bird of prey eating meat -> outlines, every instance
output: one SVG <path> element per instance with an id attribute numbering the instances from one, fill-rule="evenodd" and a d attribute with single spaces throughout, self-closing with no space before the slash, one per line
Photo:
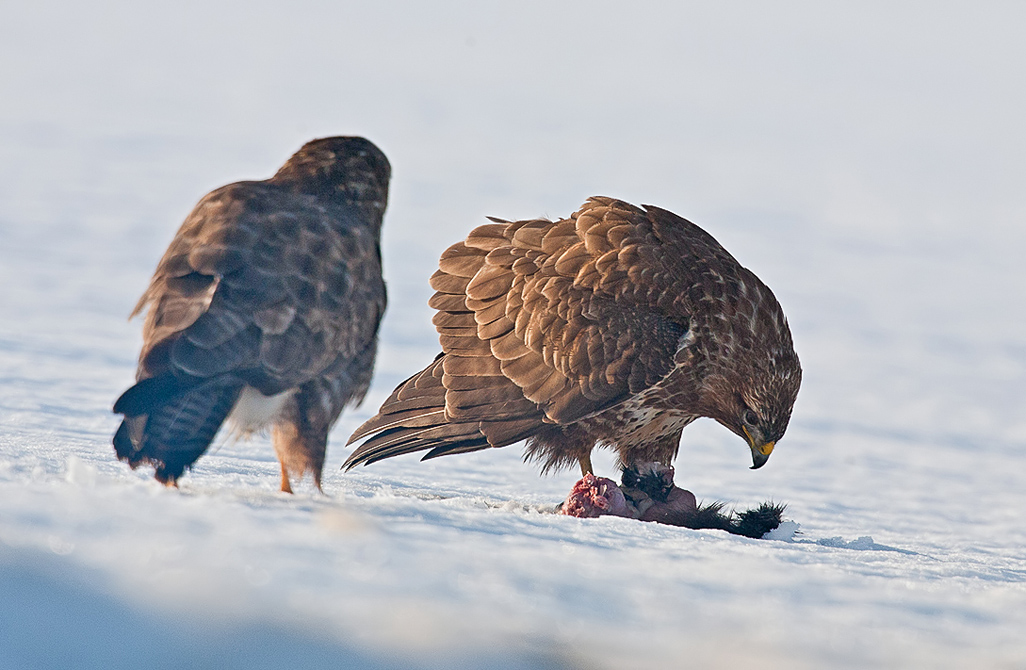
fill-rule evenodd
<path id="1" fill-rule="evenodd" d="M 655 206 L 637 207 L 609 197 L 592 197 L 567 219 L 508 221 L 493 219 L 442 253 L 438 271 L 432 276 L 434 320 L 443 350 L 430 365 L 400 384 L 372 418 L 355 432 L 349 443 L 367 438 L 344 463 L 346 468 L 412 452 L 425 452 L 424 459 L 526 442 L 525 458 L 541 462 L 542 471 L 576 465 L 594 481 L 591 452 L 597 446 L 616 450 L 622 470 L 622 487 L 634 518 L 672 514 L 657 505 L 694 506 L 694 497 L 674 486 L 672 465 L 685 427 L 700 417 L 712 418 L 741 438 L 750 451 L 754 468 L 762 467 L 785 432 L 800 385 L 801 369 L 786 318 L 772 291 L 699 226 Z"/>

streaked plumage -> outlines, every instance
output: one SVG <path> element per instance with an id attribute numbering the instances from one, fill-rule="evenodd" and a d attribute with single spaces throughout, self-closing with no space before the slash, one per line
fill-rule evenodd
<path id="1" fill-rule="evenodd" d="M 541 461 L 544 469 L 579 464 L 590 472 L 590 453 L 597 444 L 616 449 L 625 468 L 654 463 L 668 466 L 677 452 L 682 429 L 698 417 L 712 417 L 746 440 L 753 454 L 754 467 L 761 466 L 786 429 L 802 375 L 786 319 L 770 289 L 740 264 L 705 231 L 668 211 L 655 207 L 639 208 L 611 198 L 594 197 L 566 220 L 492 221 L 445 251 L 430 284 L 436 291 L 430 302 L 443 351 L 428 367 L 402 383 L 374 416 L 355 432 L 349 442 L 369 437 L 345 462 L 348 468 L 401 454 L 425 451 L 425 458 L 503 446 L 527 439 L 527 456 Z"/>
<path id="2" fill-rule="evenodd" d="M 233 183 L 210 192 L 192 210 L 165 254 L 132 316 L 148 308 L 136 384 L 119 398 L 113 410 L 126 416 L 113 440 L 117 456 L 134 467 L 146 462 L 154 466 L 157 480 L 173 484 L 205 451 L 229 414 L 238 431 L 245 434 L 269 425 L 282 472 L 282 490 L 291 491 L 290 479 L 310 473 L 319 488 L 329 430 L 347 404 L 361 401 L 370 383 L 375 354 L 378 325 L 386 304 L 379 245 L 382 218 L 386 207 L 390 167 L 385 155 L 370 142 L 360 137 L 333 137 L 308 142 L 270 180 Z"/>

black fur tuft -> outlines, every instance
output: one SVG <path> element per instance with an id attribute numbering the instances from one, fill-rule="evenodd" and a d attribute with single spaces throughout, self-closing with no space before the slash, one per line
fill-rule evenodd
<path id="1" fill-rule="evenodd" d="M 692 529 L 716 529 L 743 536 L 758 539 L 781 524 L 786 506 L 772 503 L 763 503 L 759 507 L 738 513 L 732 510 L 726 513 L 723 512 L 724 504 L 719 502 L 699 505 L 694 512 L 682 517 L 680 525 Z"/>
<path id="2" fill-rule="evenodd" d="M 728 529 L 730 532 L 752 538 L 760 538 L 768 532 L 780 526 L 786 506 L 785 505 L 766 502 L 754 509 L 750 509 L 736 515 L 732 515 L 732 529 Z"/>
<path id="3" fill-rule="evenodd" d="M 719 501 L 707 504 L 701 504 L 696 508 L 694 512 L 683 519 L 683 526 L 692 529 L 716 529 L 730 531 L 731 525 L 731 515 L 725 515 L 722 511 L 725 505 Z"/>
<path id="4" fill-rule="evenodd" d="M 631 466 L 623 468 L 621 480 L 621 486 L 626 492 L 633 489 L 643 492 L 653 500 L 661 502 L 666 502 L 668 494 L 674 489 L 673 475 L 674 471 L 671 467 L 661 472 L 652 472 L 640 473 L 636 467 Z"/>

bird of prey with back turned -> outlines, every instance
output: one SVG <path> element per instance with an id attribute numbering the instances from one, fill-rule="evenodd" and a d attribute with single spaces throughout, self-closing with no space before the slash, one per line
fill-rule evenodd
<path id="1" fill-rule="evenodd" d="M 328 433 L 346 405 L 361 401 L 369 385 L 375 357 L 378 325 L 386 305 L 379 241 L 390 176 L 389 160 L 374 144 L 360 137 L 331 137 L 308 142 L 268 180 L 238 182 L 216 189 L 200 200 L 171 243 L 132 316 L 147 309 L 136 383 L 117 400 L 113 410 L 125 417 L 113 440 L 117 456 L 134 468 L 144 463 L 154 466 L 157 480 L 173 485 L 207 449 L 226 418 L 241 435 L 270 426 L 274 448 L 281 465 L 281 490 L 291 491 L 292 482 L 310 473 L 319 489 Z"/>

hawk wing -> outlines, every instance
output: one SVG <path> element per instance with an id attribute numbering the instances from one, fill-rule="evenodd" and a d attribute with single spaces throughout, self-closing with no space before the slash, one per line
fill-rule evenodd
<path id="1" fill-rule="evenodd" d="M 345 369 L 350 359 L 366 360 L 365 350 L 374 344 L 376 329 L 385 305 L 377 242 L 372 232 L 360 226 L 339 226 L 348 217 L 345 211 L 328 211 L 315 197 L 281 189 L 264 182 L 242 182 L 217 189 L 202 199 L 189 215 L 164 256 L 133 315 L 148 307 L 136 384 L 118 399 L 113 411 L 127 415 L 114 440 L 117 455 L 134 467 L 143 462 L 153 462 L 161 481 L 173 481 L 202 454 L 247 385 L 267 396 L 286 394 L 332 369 Z M 342 403 L 363 397 L 371 371 L 365 370 L 348 387 L 336 391 Z"/>
<path id="2" fill-rule="evenodd" d="M 357 430 L 350 441 L 373 435 L 348 458 L 347 467 L 413 451 L 430 450 L 424 458 L 505 445 L 530 437 L 546 424 L 565 425 L 610 408 L 652 387 L 680 362 L 680 351 L 698 295 L 688 295 L 702 273 L 716 273 L 736 262 L 711 236 L 686 220 L 658 207 L 638 208 L 610 198 L 592 198 L 568 220 L 500 221 L 474 229 L 467 239 L 444 252 L 431 283 L 436 292 L 431 301 L 443 351 L 432 365 L 400 385 L 375 416 Z"/>

